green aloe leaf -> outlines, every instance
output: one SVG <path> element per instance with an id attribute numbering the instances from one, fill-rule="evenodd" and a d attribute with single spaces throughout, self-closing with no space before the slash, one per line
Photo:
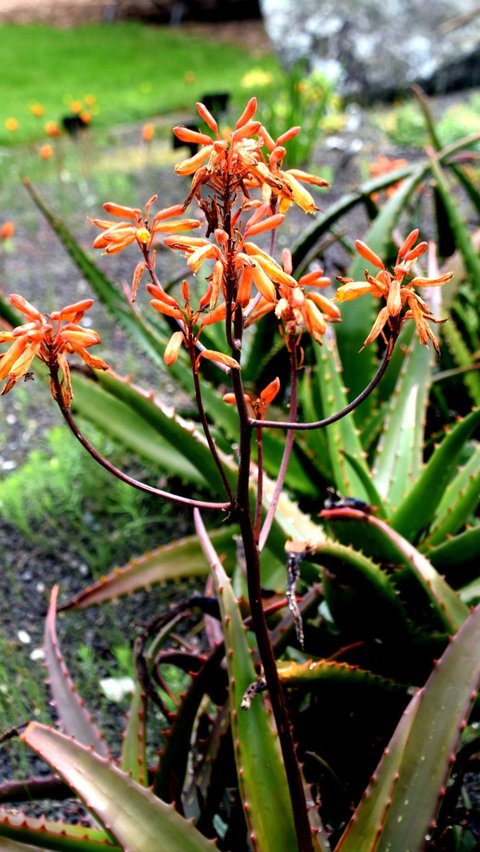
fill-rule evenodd
<path id="1" fill-rule="evenodd" d="M 122 848 L 134 852 L 210 852 L 213 845 L 171 807 L 158 799 L 148 790 L 136 783 L 125 773 L 109 761 L 50 728 L 38 723 L 30 723 L 21 734 L 21 739 L 58 772 L 92 811 L 98 820 L 105 826 Z"/>
<path id="2" fill-rule="evenodd" d="M 308 560 L 319 564 L 323 567 L 323 583 L 325 598 L 337 626 L 350 634 L 385 639 L 395 637 L 396 641 L 400 641 L 399 637 L 406 636 L 410 629 L 407 614 L 390 576 L 379 567 L 374 561 L 358 551 L 339 542 L 325 540 L 324 543 L 309 547 Z M 335 511 L 325 513 L 334 516 Z"/>
<path id="3" fill-rule="evenodd" d="M 94 852 L 122 852 L 122 848 L 101 830 L 61 822 L 29 817 L 21 812 L 12 812 L 1 808 L 0 813 L 0 832 L 2 852 L 33 852 L 44 848 L 48 852 Z"/>
<path id="4" fill-rule="evenodd" d="M 211 568 L 221 611 L 226 651 L 230 697 L 230 713 L 239 786 L 244 806 L 247 802 L 246 816 L 250 830 L 254 833 L 257 850 L 291 852 L 297 848 L 296 836 L 285 771 L 272 721 L 262 700 L 255 700 L 248 711 L 241 709 L 242 698 L 248 686 L 257 679 L 241 614 L 231 584 L 212 545 L 208 540 L 200 516 L 196 511 L 196 522 L 200 529 L 203 546 Z"/>
<path id="5" fill-rule="evenodd" d="M 480 639 L 480 607 L 476 608 L 452 639 L 430 676 L 424 688 L 416 694 L 400 723 L 347 830 L 337 846 L 336 852 L 356 852 L 360 849 L 374 849 L 380 852 L 397 849 L 422 849 L 430 826 L 435 817 L 463 726 L 466 722 L 480 684 L 480 664 L 478 656 L 478 646 Z"/>
<path id="6" fill-rule="evenodd" d="M 427 538 L 422 544 L 422 549 L 429 549 L 438 545 L 462 529 L 473 515 L 480 501 L 480 444 L 476 443 L 471 445 L 471 455 L 466 463 L 451 480 L 446 489 L 436 512 L 434 523 Z"/>
<path id="7" fill-rule="evenodd" d="M 463 624 L 468 615 L 468 610 L 456 593 L 435 569 L 430 561 L 418 550 L 382 520 L 354 509 L 329 510 L 321 513 L 332 523 L 339 522 L 341 526 L 345 522 L 344 534 L 348 536 L 348 524 L 353 523 L 352 541 L 356 541 L 355 530 L 364 536 L 365 548 L 375 553 L 375 557 L 381 561 L 408 568 L 418 580 L 424 589 L 444 626 L 452 633 Z M 321 552 L 321 548 L 316 548 L 314 552 Z"/>
<path id="8" fill-rule="evenodd" d="M 45 655 L 48 674 L 48 681 L 53 703 L 55 707 L 64 731 L 75 738 L 80 743 L 93 748 L 98 754 L 108 757 L 110 753 L 102 733 L 98 730 L 85 706 L 74 685 L 67 668 L 60 650 L 56 632 L 56 616 L 58 592 L 58 586 L 54 586 L 51 593 L 50 602 L 45 624 L 44 639 Z"/>
<path id="9" fill-rule="evenodd" d="M 463 257 L 466 269 L 472 284 L 477 289 L 480 281 L 480 259 L 476 251 L 468 229 L 461 217 L 458 206 L 449 188 L 446 177 L 442 170 L 440 165 L 437 160 L 432 158 L 431 164 L 432 172 L 436 181 L 436 186 L 444 204 L 455 239 L 457 246 Z"/>
<path id="10" fill-rule="evenodd" d="M 373 465 L 373 475 L 376 487 L 389 512 L 403 503 L 405 497 L 418 477 L 423 463 L 423 439 L 424 423 L 433 363 L 432 351 L 415 343 L 407 352 L 383 422 L 383 430 L 377 448 Z"/>
<path id="11" fill-rule="evenodd" d="M 132 696 L 122 743 L 120 766 L 123 771 L 129 774 L 131 778 L 139 784 L 146 787 L 149 782 L 146 749 L 147 701 L 141 687 L 137 684 Z"/>
<path id="12" fill-rule="evenodd" d="M 474 355 L 469 349 L 458 327 L 451 316 L 448 321 L 442 328 L 442 336 L 446 343 L 455 363 L 459 369 L 458 373 L 468 391 L 475 406 L 480 406 L 480 376 L 478 370 L 472 368 L 474 360 Z"/>
<path id="13" fill-rule="evenodd" d="M 311 688 L 325 684 L 344 684 L 353 689 L 358 688 L 373 692 L 405 692 L 409 685 L 399 683 L 391 679 L 343 662 L 324 660 L 309 661 L 302 663 L 291 661 L 279 661 L 277 664 L 280 680 L 286 687 L 307 686 Z"/>
<path id="14" fill-rule="evenodd" d="M 449 539 L 439 546 L 428 552 L 428 558 L 440 573 L 448 572 L 449 578 L 455 585 L 456 575 L 462 576 L 466 573 L 478 575 L 478 558 L 480 551 L 480 524 Z M 470 604 L 472 600 L 467 591 L 475 585 L 477 589 L 480 581 L 476 579 L 468 586 L 460 590 L 459 595 L 463 602 Z"/>
<path id="15" fill-rule="evenodd" d="M 365 479 L 370 476 L 365 458 L 365 453 L 360 443 L 359 434 L 352 415 L 348 415 L 325 428 L 329 452 L 329 459 L 333 474 L 334 485 L 342 494 L 368 500 L 369 497 L 365 487 Z M 316 376 L 318 391 L 322 407 L 322 418 L 329 417 L 344 408 L 348 403 L 347 394 L 342 382 L 342 372 L 333 333 L 326 338 L 323 346 L 316 348 L 317 367 Z M 357 459 L 364 475 L 360 478 L 354 469 L 347 463 L 344 451 Z"/>
<path id="16" fill-rule="evenodd" d="M 370 473 L 365 470 L 365 465 L 362 465 L 358 458 L 343 450 L 342 452 L 349 464 L 357 474 L 363 485 L 371 507 L 375 509 L 375 513 L 380 517 L 386 519 L 386 512 L 383 505 L 382 500 L 377 490 Z"/>
<path id="17" fill-rule="evenodd" d="M 62 606 L 60 610 L 85 608 L 89 606 L 113 600 L 137 590 L 184 577 L 205 577 L 208 573 L 208 565 L 196 536 L 188 536 L 170 543 L 129 561 L 124 567 L 116 569 L 79 593 Z M 213 543 L 222 556 L 227 556 L 227 564 L 231 565 L 235 557 L 235 538 L 238 528 L 234 526 L 222 526 L 210 534 Z"/>
<path id="18" fill-rule="evenodd" d="M 462 452 L 466 443 L 480 422 L 480 408 L 471 413 L 451 429 L 436 448 L 408 494 L 402 501 L 390 519 L 391 525 L 402 535 L 410 540 L 414 540 L 431 525 L 436 510 L 442 499 L 445 490 L 455 472 Z"/>

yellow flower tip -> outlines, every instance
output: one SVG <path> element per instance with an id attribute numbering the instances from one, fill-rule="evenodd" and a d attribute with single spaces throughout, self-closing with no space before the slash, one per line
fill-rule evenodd
<path id="1" fill-rule="evenodd" d="M 33 115 L 37 118 L 41 118 L 44 114 L 45 110 L 42 104 L 38 103 L 34 103 L 30 105 L 30 110 Z"/>
<path id="2" fill-rule="evenodd" d="M 151 239 L 151 235 L 149 231 L 146 227 L 141 227 L 137 229 L 135 234 L 137 241 L 143 245 L 147 245 Z"/>
<path id="3" fill-rule="evenodd" d="M 17 119 L 13 117 L 8 117 L 5 121 L 5 128 L 10 132 L 16 132 L 19 128 L 19 123 Z"/>
<path id="4" fill-rule="evenodd" d="M 177 361 L 178 357 L 184 338 L 182 330 L 173 333 L 166 347 L 164 354 L 164 362 L 168 367 Z"/>
<path id="5" fill-rule="evenodd" d="M 198 372 L 200 362 L 202 358 L 215 362 L 220 363 L 232 369 L 240 369 L 240 364 L 232 357 L 219 351 L 206 349 L 200 352 L 196 359 L 195 366 L 196 371 Z"/>

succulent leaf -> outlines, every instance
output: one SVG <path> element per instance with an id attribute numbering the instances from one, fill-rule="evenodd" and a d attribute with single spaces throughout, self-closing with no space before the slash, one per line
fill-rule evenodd
<path id="1" fill-rule="evenodd" d="M 139 784 L 147 787 L 149 782 L 146 749 L 147 700 L 140 686 L 137 684 L 132 697 L 128 714 L 126 726 L 123 738 L 120 766 L 123 771 L 129 774 L 131 778 Z"/>
<path id="2" fill-rule="evenodd" d="M 390 522 L 393 528 L 403 536 L 413 541 L 431 524 L 436 510 L 443 496 L 444 491 L 456 469 L 462 451 L 466 442 L 480 422 L 480 408 L 473 411 L 451 429 L 434 451 L 408 494 L 390 518 Z"/>
<path id="3" fill-rule="evenodd" d="M 123 567 L 116 569 L 107 576 L 91 585 L 75 596 L 60 608 L 60 610 L 85 608 L 92 605 L 115 599 L 139 589 L 183 577 L 206 576 L 208 572 L 208 566 L 196 536 L 190 536 L 162 546 L 130 561 Z M 236 528 L 224 526 L 211 533 L 212 540 L 220 552 L 227 555 L 229 564 L 234 558 L 234 537 Z"/>
<path id="4" fill-rule="evenodd" d="M 419 475 L 423 461 L 422 455 L 423 445 L 423 428 L 433 363 L 433 353 L 424 347 L 415 345 L 408 350 L 383 422 L 383 431 L 376 452 L 373 467 L 373 474 L 376 488 L 390 511 L 400 505 Z"/>
<path id="5" fill-rule="evenodd" d="M 230 695 L 230 715 L 233 735 L 239 787 L 243 801 L 247 820 L 258 850 L 274 849 L 278 852 L 289 852 L 297 848 L 296 837 L 284 766 L 282 762 L 277 738 L 265 706 L 261 700 L 254 701 L 249 711 L 241 710 L 241 702 L 246 689 L 256 678 L 242 618 L 232 588 L 231 584 L 212 545 L 205 543 L 205 532 L 202 538 L 211 569 L 220 604 L 224 631 Z M 196 511 L 196 523 L 203 525 Z"/>
<path id="6" fill-rule="evenodd" d="M 10 852 L 34 852 L 34 850 L 44 849 L 48 852 L 59 850 L 59 852 L 122 852 L 121 847 L 116 843 L 102 830 L 37 818 L 29 817 L 20 812 L 13 813 L 1 808 L 0 813 L 0 825 L 1 849 Z"/>
<path id="7" fill-rule="evenodd" d="M 427 550 L 440 544 L 452 535 L 456 534 L 468 521 L 474 514 L 480 500 L 480 444 L 473 442 L 470 457 L 466 463 L 451 480 L 446 488 L 437 510 L 434 523 L 428 536 L 422 544 L 422 548 Z"/>
<path id="8" fill-rule="evenodd" d="M 132 852 L 205 852 L 212 849 L 212 844 L 170 806 L 155 797 L 150 791 L 139 785 L 112 763 L 69 738 L 40 723 L 30 723 L 20 736 L 22 740 L 47 762 L 53 766 L 91 810 L 97 818 L 114 837 L 123 849 Z"/>
<path id="9" fill-rule="evenodd" d="M 336 517 L 343 521 L 350 519 L 372 527 L 373 531 L 378 535 L 379 539 L 383 538 L 389 557 L 388 561 L 407 566 L 423 587 L 443 624 L 449 632 L 455 632 L 464 622 L 470 612 L 453 590 L 438 573 L 426 557 L 397 532 L 382 520 L 354 509 L 341 509 L 323 513 L 332 520 Z"/>
<path id="10" fill-rule="evenodd" d="M 363 482 L 370 475 L 365 459 L 365 454 L 360 443 L 358 430 L 351 415 L 347 416 L 325 428 L 329 450 L 329 459 L 333 474 L 335 487 L 343 494 L 364 499 L 369 499 Z M 317 364 L 316 377 L 322 405 L 322 418 L 327 417 L 339 411 L 348 404 L 347 394 L 341 380 L 341 367 L 333 333 L 327 337 L 323 346 L 316 349 Z M 341 451 L 345 451 L 356 457 L 364 475 L 361 479 L 347 462 Z"/>
<path id="11" fill-rule="evenodd" d="M 48 612 L 45 624 L 44 640 L 46 663 L 48 671 L 50 689 L 53 701 L 63 729 L 68 734 L 75 737 L 78 742 L 86 746 L 91 747 L 100 755 L 108 757 L 109 751 L 104 738 L 94 723 L 75 687 L 61 653 L 56 633 L 56 612 L 58 592 L 58 585 L 52 589 Z"/>
<path id="12" fill-rule="evenodd" d="M 336 852 L 356 852 L 361 848 L 374 848 L 380 852 L 395 849 L 423 849 L 425 837 L 434 820 L 460 737 L 480 684 L 480 665 L 477 651 L 480 638 L 480 607 L 477 607 L 454 636 L 432 672 L 424 688 L 415 695 L 405 713 L 346 832 L 337 847 Z"/>

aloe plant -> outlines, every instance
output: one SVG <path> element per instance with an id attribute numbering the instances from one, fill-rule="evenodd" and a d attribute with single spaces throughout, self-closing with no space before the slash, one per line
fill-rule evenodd
<path id="1" fill-rule="evenodd" d="M 436 368 L 429 342 L 440 348 L 429 323 L 444 319 L 440 295 L 451 276 L 431 263 L 428 275 L 413 269 L 428 252 L 415 229 L 398 242 L 392 272 L 387 260 L 397 223 L 417 186 L 433 173 L 446 210 L 450 210 L 443 166 L 461 174 L 450 158 L 473 140 L 464 141 L 419 165 L 370 183 L 326 213 L 281 265 L 251 240 L 264 232 L 274 234 L 291 202 L 313 211 L 314 198 L 298 180 L 319 185 L 319 178 L 281 168 L 285 146 L 296 127 L 274 141 L 254 117 L 256 104 L 252 98 L 229 138 L 220 137 L 215 120 L 201 104 L 198 111 L 213 135 L 177 127 L 179 138 L 199 142 L 201 154 L 177 165 L 178 174 L 194 175 L 187 203 L 195 196 L 215 238 L 183 236 L 196 220 L 182 218 L 186 203 L 151 215 L 152 198 L 143 212 L 109 203 L 105 209 L 121 222 L 94 221 L 101 231 L 94 244 L 111 254 L 136 241 L 142 257 L 135 271 L 130 301 L 100 270 L 30 186 L 30 192 L 104 304 L 157 365 L 163 357 L 179 385 L 197 402 L 197 417 L 186 420 L 88 354 L 98 338 L 79 324 L 89 299 L 47 317 L 16 295 L 3 314 L 14 325 L 13 305 L 29 322 L 0 338 L 11 345 L 0 364 L 9 391 L 38 356 L 68 428 L 99 464 L 133 486 L 194 509 L 197 535 L 135 558 L 59 607 L 54 589 L 45 627 L 46 662 L 52 696 L 63 732 L 33 723 L 11 731 L 48 761 L 57 776 L 0 786 L 0 800 L 17 802 L 68 788 L 81 798 L 100 827 L 80 829 L 0 814 L 0 834 L 14 844 L 47 849 L 206 849 L 312 850 L 381 849 L 422 849 L 427 833 L 434 844 L 447 826 L 467 832 L 439 808 L 480 680 L 480 665 L 476 657 L 480 612 L 468 609 L 478 596 L 479 411 L 475 409 L 437 435 L 426 425 Z M 134 645 L 137 682 L 121 747 L 110 752 L 76 692 L 56 637 L 55 612 L 105 603 L 137 589 L 184 575 L 206 578 L 203 592 L 177 604 L 138 632 Z M 335 334 L 341 311 L 319 289 L 328 283 L 320 270 L 307 268 L 307 252 L 344 211 L 400 177 L 406 180 L 380 211 L 337 293 L 346 310 Z M 178 495 L 133 479 L 101 456 L 77 425 L 77 412 L 141 455 L 144 464 L 174 472 L 188 487 Z M 156 274 L 153 241 L 164 232 L 168 247 L 185 253 L 190 270 L 201 279 L 202 262 L 211 262 L 203 284 L 164 289 Z M 266 327 L 273 313 L 282 325 L 288 366 L 288 415 L 279 414 L 280 380 L 262 380 L 267 359 L 258 357 L 273 334 Z M 200 651 L 181 646 L 175 630 L 187 615 L 195 614 L 205 634 Z M 456 219 L 451 221 L 472 287 L 476 272 L 475 250 Z M 142 277 L 146 276 L 156 315 L 132 302 Z M 188 683 L 181 697 L 172 693 L 167 673 L 174 666 Z M 65 359 L 74 350 L 95 370 L 70 373 Z M 243 195 L 246 180 L 263 187 L 262 202 Z M 149 763 L 149 738 L 155 734 L 159 757 Z M 430 285 L 432 310 L 416 291 Z M 453 770 L 454 785 L 461 785 L 464 766 Z M 224 522 L 210 529 L 210 511 Z M 383 339 L 380 362 L 372 350 Z M 374 345 L 358 356 L 361 344 Z"/>

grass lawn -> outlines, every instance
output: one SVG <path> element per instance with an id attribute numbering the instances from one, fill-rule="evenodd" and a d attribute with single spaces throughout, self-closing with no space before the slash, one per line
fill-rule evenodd
<path id="1" fill-rule="evenodd" d="M 0 83 L 0 145 L 42 137 L 45 121 L 57 121 L 70 112 L 69 104 L 76 99 L 93 112 L 96 127 L 107 127 L 111 124 L 143 119 L 189 106 L 208 92 L 227 91 L 246 98 L 253 92 L 241 87 L 244 74 L 252 69 L 279 75 L 278 65 L 272 54 L 254 58 L 243 48 L 233 44 L 217 43 L 183 31 L 179 28 L 146 26 L 139 23 L 124 23 L 114 25 L 98 24 L 63 30 L 41 25 L 0 25 L 0 42 L 2 46 L 2 75 Z M 37 119 L 29 108 L 39 102 L 44 108 L 44 115 Z M 13 132 L 6 130 L 5 121 L 15 117 L 19 128 Z M 91 95 L 96 99 L 92 110 L 87 104 Z"/>

